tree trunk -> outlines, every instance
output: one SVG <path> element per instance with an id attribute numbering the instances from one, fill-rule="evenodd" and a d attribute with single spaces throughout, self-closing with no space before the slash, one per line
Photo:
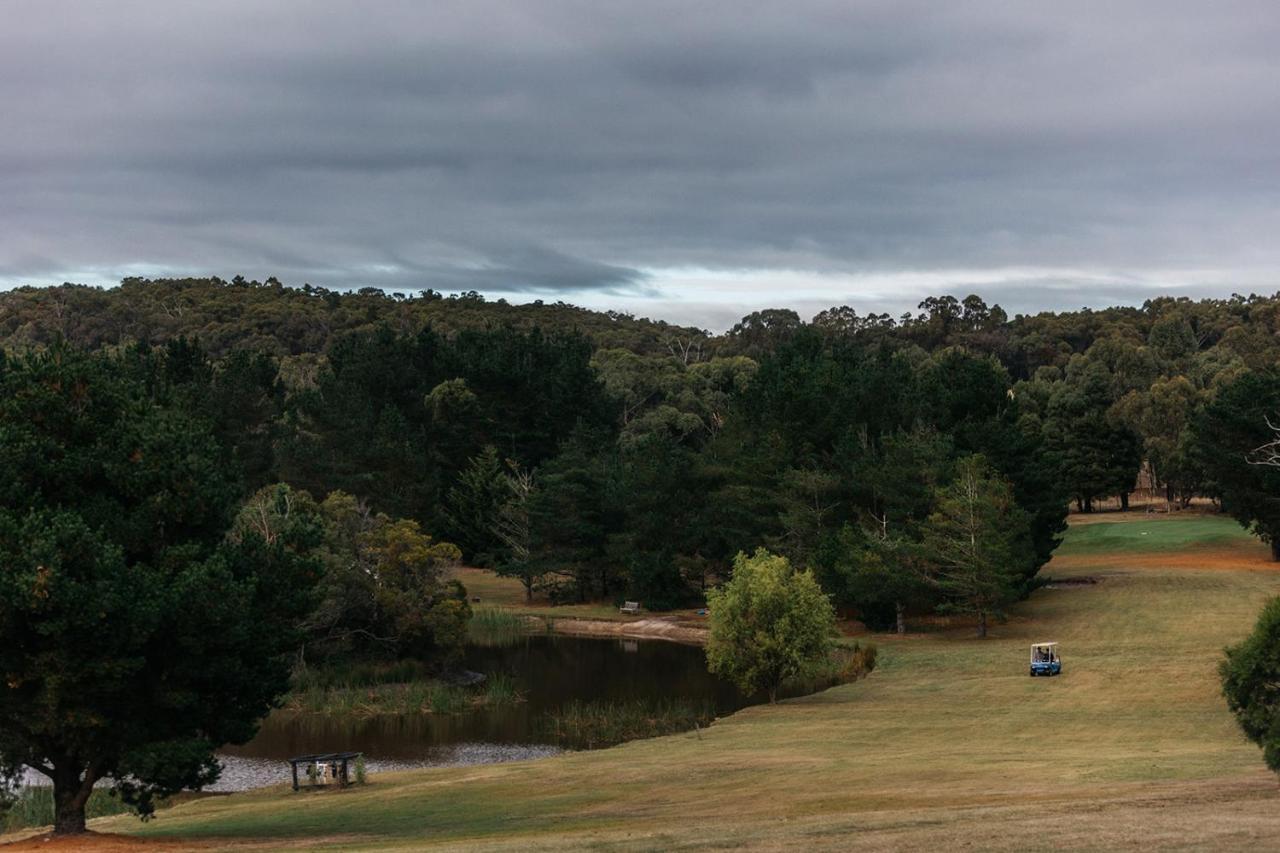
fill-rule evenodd
<path id="1" fill-rule="evenodd" d="M 1120 498 L 1121 510 L 1126 513 L 1129 509 L 1129 496 L 1128 492 L 1123 492 L 1120 494 Z"/>
<path id="2" fill-rule="evenodd" d="M 1076 497 L 1077 512 L 1084 512 L 1084 500 L 1080 497 Z"/>
<path id="3" fill-rule="evenodd" d="M 895 602 L 896 620 L 896 632 L 901 635 L 906 633 L 905 616 L 905 609 L 902 602 Z"/>
<path id="4" fill-rule="evenodd" d="M 984 611 L 979 611 L 978 616 L 978 623 L 977 636 L 980 638 L 986 638 L 988 625 L 987 618 L 987 613 Z"/>
<path id="5" fill-rule="evenodd" d="M 79 769 L 74 767 L 58 766 L 52 777 L 55 812 L 54 821 L 54 835 L 74 835 L 86 832 L 85 806 L 93 788 L 96 777 L 91 771 L 86 772 L 82 781 Z"/>
<path id="6" fill-rule="evenodd" d="M 1271 553 L 1273 561 L 1280 562 L 1280 539 L 1272 538 L 1270 542 Z"/>
<path id="7" fill-rule="evenodd" d="M 1083 511 L 1086 513 L 1093 513 L 1092 497 L 1086 497 L 1084 500 Z"/>
<path id="8" fill-rule="evenodd" d="M 526 593 L 526 603 L 532 603 L 532 589 L 533 581 L 531 576 L 524 579 L 524 585 Z"/>

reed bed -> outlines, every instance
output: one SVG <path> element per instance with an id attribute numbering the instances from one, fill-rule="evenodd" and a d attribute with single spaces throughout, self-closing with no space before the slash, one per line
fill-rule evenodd
<path id="1" fill-rule="evenodd" d="M 291 692 L 282 706 L 284 710 L 300 713 L 363 717 L 391 714 L 458 714 L 481 708 L 510 706 L 522 701 L 523 697 L 509 676 L 499 674 L 490 677 L 478 687 L 462 687 L 435 680 L 377 684 L 362 686 L 336 684 L 331 686 L 312 686 Z"/>
<path id="2" fill-rule="evenodd" d="M 688 731 L 709 724 L 715 717 L 715 708 L 711 703 L 682 700 L 646 700 L 570 702 L 545 717 L 543 723 L 544 734 L 559 746 L 578 749 L 593 749 L 604 748 L 628 741 Z"/>
<path id="3" fill-rule="evenodd" d="M 474 645 L 487 647 L 511 645 L 532 633 L 537 620 L 498 607 L 481 607 L 474 610 L 468 624 L 468 640 Z"/>

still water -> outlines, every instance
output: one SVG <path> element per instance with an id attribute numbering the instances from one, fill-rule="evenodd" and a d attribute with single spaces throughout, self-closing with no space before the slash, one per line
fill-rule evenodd
<path id="1" fill-rule="evenodd" d="M 538 757 L 560 751 L 544 741 L 542 717 L 572 701 L 686 700 L 714 707 L 718 715 L 729 713 L 748 703 L 733 686 L 708 673 L 702 648 L 669 642 L 582 638 L 546 634 L 523 637 L 508 645 L 468 648 L 466 668 L 490 676 L 502 673 L 510 677 L 525 700 L 514 705 L 455 714 L 385 715 L 362 719 L 314 714 L 274 714 L 265 721 L 258 736 L 246 746 L 225 749 L 224 788 L 232 789 L 282 781 L 280 759 L 317 752 L 358 751 L 365 754 L 371 770 L 493 762 Z"/>

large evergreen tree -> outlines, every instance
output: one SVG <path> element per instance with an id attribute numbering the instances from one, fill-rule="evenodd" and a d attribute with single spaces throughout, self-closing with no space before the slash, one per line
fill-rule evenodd
<path id="1" fill-rule="evenodd" d="M 1223 388 L 1194 422 L 1196 454 L 1221 497 L 1223 508 L 1242 525 L 1252 530 L 1270 545 L 1273 558 L 1280 561 L 1280 469 L 1273 466 L 1255 464 L 1249 453 L 1273 440 L 1274 434 L 1268 423 L 1275 423 L 1280 407 L 1280 375 L 1269 371 L 1246 373 Z"/>
<path id="2" fill-rule="evenodd" d="M 1026 554 L 1031 548 L 1029 526 L 1025 514 L 1015 503 L 1010 485 L 991 469 L 981 457 L 970 457 L 960 462 L 955 480 L 940 491 L 936 509 L 925 524 L 921 550 L 926 567 L 926 580 L 937 588 L 945 598 L 943 609 L 976 616 L 978 637 L 986 637 L 990 618 L 1002 617 L 1006 606 L 1017 599 L 1019 591 L 1017 567 L 1026 561 Z"/>
<path id="3" fill-rule="evenodd" d="M 84 806 L 96 781 L 113 779 L 116 793 L 146 815 L 156 796 L 210 783 L 220 771 L 211 751 L 224 743 L 245 743 L 287 683 L 296 624 L 306 611 L 317 567 L 305 554 L 314 543 L 303 535 L 267 538 L 252 532 L 228 539 L 239 489 L 206 421 L 157 400 L 116 361 L 57 346 L 47 353 L 0 361 L 0 673 L 0 767 L 23 763 L 48 776 L 53 784 L 57 833 L 84 831 Z"/>

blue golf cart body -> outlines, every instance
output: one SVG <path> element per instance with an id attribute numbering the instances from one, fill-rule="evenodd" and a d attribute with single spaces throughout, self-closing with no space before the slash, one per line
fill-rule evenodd
<path id="1" fill-rule="evenodd" d="M 1063 669 L 1056 642 L 1038 643 L 1031 646 L 1030 676 L 1052 676 L 1059 675 Z"/>

